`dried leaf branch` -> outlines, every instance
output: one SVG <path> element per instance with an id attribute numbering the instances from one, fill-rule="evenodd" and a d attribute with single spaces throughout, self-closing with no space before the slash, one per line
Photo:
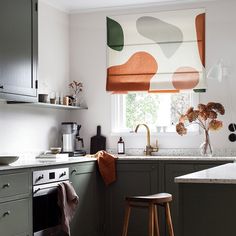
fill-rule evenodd
<path id="1" fill-rule="evenodd" d="M 195 124 L 197 123 L 200 127 L 206 131 L 210 131 L 209 130 L 213 131 L 218 130 L 223 127 L 223 122 L 219 120 L 217 120 L 218 114 L 223 115 L 225 114 L 225 110 L 223 104 L 211 102 L 206 105 L 204 104 L 200 104 L 198 105 L 198 109 L 194 110 L 193 106 L 189 108 L 186 113 L 181 115 L 179 119 L 179 123 L 176 126 L 176 130 L 178 134 L 182 136 L 183 135 L 187 134 L 187 131 L 186 127 L 190 124 Z"/>
<path id="2" fill-rule="evenodd" d="M 83 84 L 81 82 L 73 81 L 73 82 L 69 84 L 69 89 L 70 87 L 73 91 L 76 96 L 79 92 L 81 92 L 83 88 Z"/>

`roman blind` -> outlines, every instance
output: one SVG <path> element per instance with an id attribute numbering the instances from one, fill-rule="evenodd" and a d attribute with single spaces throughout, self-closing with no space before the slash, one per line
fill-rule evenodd
<path id="1" fill-rule="evenodd" d="M 189 90 L 189 91 L 202 92 L 206 90 L 205 67 L 205 9 L 189 9 L 175 11 L 147 13 L 132 15 L 122 15 L 107 17 L 107 79 L 106 90 L 115 93 L 135 91 L 160 92 L 179 92 Z"/>

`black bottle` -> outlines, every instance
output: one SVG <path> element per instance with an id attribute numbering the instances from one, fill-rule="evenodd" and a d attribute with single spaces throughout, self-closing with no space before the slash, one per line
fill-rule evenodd
<path id="1" fill-rule="evenodd" d="M 125 154 L 125 144 L 122 138 L 123 137 L 120 137 L 118 143 L 117 144 L 117 148 L 118 154 Z"/>

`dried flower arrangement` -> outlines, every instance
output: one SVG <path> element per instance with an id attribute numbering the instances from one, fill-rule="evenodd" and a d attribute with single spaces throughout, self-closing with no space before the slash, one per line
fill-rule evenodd
<path id="1" fill-rule="evenodd" d="M 77 104 L 78 106 L 78 97 L 77 97 L 79 93 L 83 90 L 83 84 L 80 82 L 74 81 L 69 84 L 69 89 L 70 87 L 73 91 L 73 95 L 71 97 L 72 101 L 73 99 L 72 105 L 76 106 Z"/>
<path id="2" fill-rule="evenodd" d="M 73 90 L 74 94 L 75 95 L 76 95 L 80 92 L 81 92 L 83 88 L 83 84 L 81 82 L 73 81 L 73 82 L 69 84 L 69 88 L 71 88 Z"/>
<path id="3" fill-rule="evenodd" d="M 212 149 L 209 138 L 209 131 L 214 131 L 218 130 L 223 127 L 223 122 L 219 120 L 217 120 L 218 114 L 223 115 L 225 114 L 225 110 L 223 104 L 211 102 L 206 105 L 202 104 L 198 104 L 198 109 L 194 110 L 194 109 L 195 108 L 191 107 L 187 110 L 186 114 L 181 115 L 179 119 L 179 123 L 176 126 L 176 130 L 178 134 L 182 136 L 188 133 L 186 127 L 191 124 L 197 124 L 204 130 L 205 134 L 205 141 L 202 145 L 202 155 L 207 155 L 207 152 L 209 152 L 209 155 L 212 155 Z"/>

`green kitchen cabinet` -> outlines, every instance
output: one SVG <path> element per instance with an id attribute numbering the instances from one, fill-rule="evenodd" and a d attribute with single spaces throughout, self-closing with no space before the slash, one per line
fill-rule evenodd
<path id="1" fill-rule="evenodd" d="M 31 224 L 31 216 L 30 211 L 31 207 L 31 203 L 30 199 L 21 199 L 19 200 L 2 203 L 0 205 L 0 235 L 5 236 L 13 236 L 17 235 L 24 236 L 30 236 L 32 231 L 30 226 Z"/>
<path id="2" fill-rule="evenodd" d="M 226 163 L 225 161 L 189 161 L 187 162 L 180 161 L 176 162 L 167 162 L 163 163 L 164 171 L 164 175 L 163 179 L 164 183 L 163 190 L 165 192 L 171 193 L 173 197 L 173 200 L 171 204 L 171 211 L 172 217 L 175 233 L 176 236 L 180 236 L 179 227 L 179 191 L 178 184 L 174 183 L 174 178 L 180 176 L 198 171 L 214 167 Z"/>
<path id="3" fill-rule="evenodd" d="M 179 183 L 180 199 L 180 219 L 179 217 L 180 232 L 181 236 L 236 236 L 235 230 L 236 208 L 235 200 L 236 198 L 236 188 L 235 184 L 227 184 L 193 183 Z"/>
<path id="4" fill-rule="evenodd" d="M 131 195 L 142 195 L 153 194 L 158 192 L 158 166 L 157 162 L 150 163 L 150 161 L 145 163 L 141 161 L 133 162 L 127 162 L 117 161 L 117 181 L 108 187 L 107 186 L 106 199 L 106 215 L 105 236 L 120 236 L 122 232 L 122 229 L 124 217 L 125 201 L 125 197 Z M 129 226 L 128 235 L 131 236 L 144 236 L 148 235 L 148 213 L 147 209 L 139 209 L 133 208 L 131 212 L 130 222 Z"/>
<path id="5" fill-rule="evenodd" d="M 37 34 L 38 17 L 37 0 L 1 0 L 0 3 L 0 72 L 0 97 L 10 100 L 21 100 L 32 101 L 37 98 L 37 65 L 38 43 L 38 32 Z"/>
<path id="6" fill-rule="evenodd" d="M 0 235 L 9 236 L 32 236 L 32 189 L 31 176 L 29 171 L 18 172 L 16 171 L 3 171 L 0 175 Z"/>
<path id="7" fill-rule="evenodd" d="M 0 187 L 1 185 L 0 192 L 0 202 L 3 202 L 11 200 L 11 199 L 22 198 L 25 196 L 29 196 L 31 192 L 30 184 L 29 173 L 27 172 L 20 172 L 18 173 L 9 173 L 0 175 Z"/>
<path id="8" fill-rule="evenodd" d="M 178 214 L 179 210 L 178 187 L 174 182 L 174 178 L 178 176 L 179 176 L 194 172 L 194 165 L 191 163 L 165 163 L 164 166 L 164 174 L 165 174 L 163 179 L 164 183 L 164 192 L 167 192 L 173 195 L 173 200 L 171 204 L 171 210 L 172 218 L 175 234 L 178 235 L 178 219 L 179 215 Z"/>
<path id="9" fill-rule="evenodd" d="M 97 236 L 99 233 L 99 191 L 97 187 L 97 178 L 98 178 L 96 168 L 96 162 L 88 162 L 86 163 L 82 163 L 74 165 L 70 167 L 70 180 L 75 189 L 77 194 L 79 197 L 79 202 L 77 210 L 75 215 L 71 223 L 71 236 Z"/>

